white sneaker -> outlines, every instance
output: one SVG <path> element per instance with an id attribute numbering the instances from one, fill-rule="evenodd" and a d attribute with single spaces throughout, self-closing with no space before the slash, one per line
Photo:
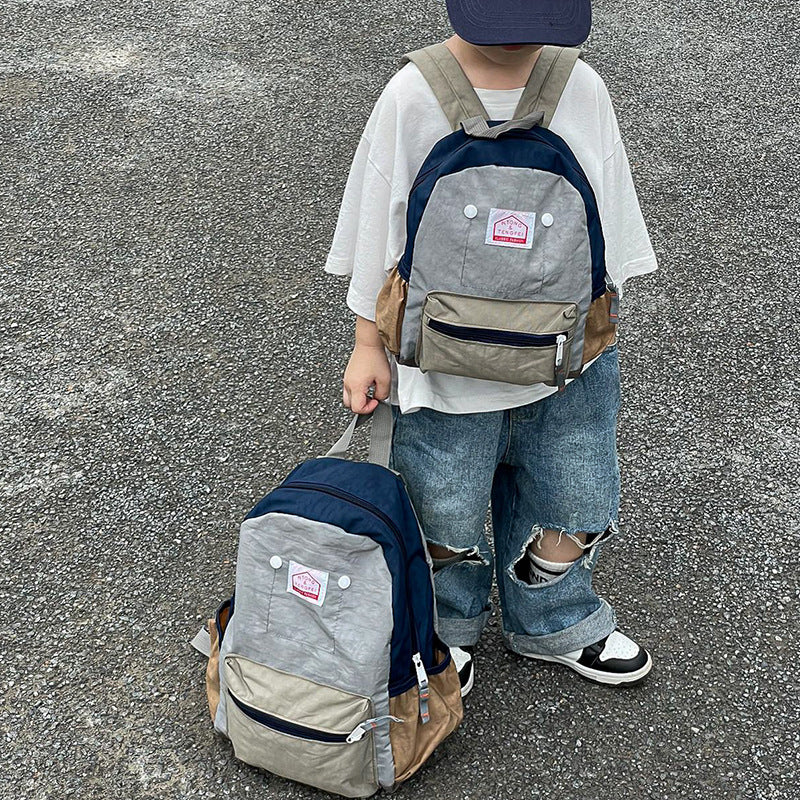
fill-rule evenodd
<path id="1" fill-rule="evenodd" d="M 627 636 L 615 629 L 610 635 L 599 641 L 582 649 L 560 655 L 528 654 L 523 655 L 535 659 L 562 664 L 574 670 L 584 677 L 598 683 L 610 685 L 633 684 L 643 679 L 652 669 L 652 660 L 650 654 Z"/>
<path id="2" fill-rule="evenodd" d="M 450 647 L 450 652 L 458 674 L 461 685 L 461 698 L 465 697 L 473 687 L 474 683 L 474 646 L 467 647 Z"/>

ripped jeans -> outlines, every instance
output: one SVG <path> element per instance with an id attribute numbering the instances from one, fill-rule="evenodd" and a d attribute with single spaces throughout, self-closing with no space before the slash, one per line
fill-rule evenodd
<path id="1" fill-rule="evenodd" d="M 452 647 L 476 644 L 491 610 L 489 596 L 495 571 L 502 611 L 504 643 L 518 653 L 561 654 L 587 646 L 607 636 L 615 627 L 615 614 L 607 602 L 598 597 L 591 586 L 592 572 L 604 542 L 616 532 L 619 500 L 619 473 L 616 448 L 616 423 L 620 394 L 617 346 L 610 347 L 559 395 L 555 393 L 537 402 L 509 410 L 470 414 L 447 414 L 426 408 L 402 415 L 396 407 L 391 466 L 403 476 L 428 541 L 457 555 L 433 566 L 440 635 Z M 583 553 L 566 572 L 544 583 L 526 581 L 527 550 L 542 529 L 554 529 L 572 537 L 581 531 L 589 535 Z M 485 519 L 490 500 L 495 553 L 485 537 Z"/>

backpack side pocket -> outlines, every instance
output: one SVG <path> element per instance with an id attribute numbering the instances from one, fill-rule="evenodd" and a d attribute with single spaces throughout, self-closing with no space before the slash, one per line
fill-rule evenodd
<path id="1" fill-rule="evenodd" d="M 375 320 L 379 335 L 386 349 L 396 356 L 400 354 L 402 325 L 405 311 L 408 293 L 408 284 L 399 273 L 397 265 L 391 271 L 378 296 L 376 304 L 376 315 Z"/>
<path id="2" fill-rule="evenodd" d="M 436 667 L 428 669 L 430 695 L 429 700 L 430 721 L 422 725 L 419 714 L 419 690 L 416 685 L 407 691 L 390 699 L 390 715 L 406 720 L 402 724 L 392 722 L 389 729 L 397 783 L 403 782 L 413 775 L 430 756 L 438 745 L 457 728 L 463 719 L 463 709 L 460 683 L 455 665 L 447 652 L 437 648 L 436 653 L 438 662 Z"/>
<path id="3" fill-rule="evenodd" d="M 614 295 L 610 292 L 606 292 L 591 303 L 588 313 L 585 326 L 584 344 L 582 361 L 583 365 L 594 359 L 616 340 L 618 325 L 612 321 L 611 312 L 611 306 Z"/>
<path id="4" fill-rule="evenodd" d="M 233 610 L 234 597 L 231 597 L 220 605 L 214 617 L 208 620 L 208 627 L 210 642 L 210 649 L 209 658 L 206 669 L 206 691 L 209 709 L 212 720 L 215 718 L 220 698 L 220 673 L 219 668 L 220 646 Z"/>

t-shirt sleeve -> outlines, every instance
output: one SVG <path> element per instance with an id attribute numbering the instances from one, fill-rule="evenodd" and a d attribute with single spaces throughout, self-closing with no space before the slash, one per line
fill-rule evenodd
<path id="1" fill-rule="evenodd" d="M 346 305 L 357 315 L 374 321 L 376 300 L 388 272 L 400 258 L 404 244 L 404 226 L 407 195 L 402 192 L 402 182 L 395 165 L 396 108 L 390 92 L 385 90 L 371 115 L 356 151 L 345 188 L 332 243 L 324 269 L 331 274 L 351 276 Z"/>
<path id="2" fill-rule="evenodd" d="M 606 240 L 606 256 L 607 270 L 619 287 L 632 276 L 653 272 L 657 267 L 656 258 L 638 200 L 626 152 L 623 143 L 619 141 L 610 157 L 605 160 L 603 173 L 604 195 L 601 210 L 601 219 Z"/>
<path id="3" fill-rule="evenodd" d="M 619 287 L 632 276 L 653 272 L 657 267 L 656 258 L 639 203 L 626 150 L 621 138 L 616 117 L 604 85 L 600 105 L 607 145 L 602 172 L 602 184 L 597 197 L 606 246 L 606 262 L 608 273 Z"/>

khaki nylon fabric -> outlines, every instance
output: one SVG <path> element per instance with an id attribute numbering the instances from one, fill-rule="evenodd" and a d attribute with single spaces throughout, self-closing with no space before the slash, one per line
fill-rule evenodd
<path id="1" fill-rule="evenodd" d="M 400 351 L 402 325 L 408 293 L 408 284 L 400 275 L 396 265 L 388 277 L 378 296 L 376 304 L 376 317 L 375 321 L 379 335 L 386 349 L 395 355 L 399 355 Z"/>
<path id="2" fill-rule="evenodd" d="M 488 114 L 457 59 L 444 43 L 439 43 L 403 55 L 401 66 L 410 61 L 416 65 L 430 86 L 445 113 L 452 130 L 457 130 L 463 120 L 473 117 L 488 119 Z M 522 118 L 537 110 L 544 114 L 542 126 L 547 127 L 550 123 L 575 63 L 580 56 L 580 49 L 545 46 L 540 52 L 514 114 L 514 119 Z"/>
<path id="3" fill-rule="evenodd" d="M 233 702 L 228 704 L 228 734 L 237 757 L 246 762 L 287 778 L 338 794 L 355 797 L 372 794 L 378 788 L 372 735 L 368 734 L 357 742 L 321 742 L 282 733 L 253 718 Z M 224 680 L 233 697 L 256 712 L 264 712 L 277 719 L 322 733 L 348 735 L 361 723 L 374 715 L 370 699 L 314 682 L 264 665 L 240 655 L 228 654 L 224 661 Z"/>
<path id="4" fill-rule="evenodd" d="M 500 332 L 543 335 L 566 334 L 567 339 L 563 347 L 564 371 L 568 372 L 571 347 L 579 310 L 575 304 L 490 299 L 439 292 L 428 294 L 423 311 L 423 324 L 416 357 L 420 369 L 488 380 L 499 380 L 520 385 L 539 383 L 553 385 L 556 344 L 524 347 L 474 341 L 445 334 L 431 328 L 429 322 L 436 321 L 465 328 L 486 328 Z"/>
<path id="5" fill-rule="evenodd" d="M 544 113 L 542 127 L 549 127 L 574 66 L 580 56 L 580 50 L 573 48 L 564 48 L 545 46 L 540 53 L 514 114 L 514 119 L 520 119 L 536 111 Z"/>
<path id="6" fill-rule="evenodd" d="M 368 734 L 361 740 L 352 744 L 316 742 L 298 738 L 277 732 L 249 718 L 234 704 L 230 704 L 228 712 L 228 732 L 237 758 L 249 764 L 265 769 L 274 774 L 312 786 L 334 794 L 350 797 L 365 797 L 373 794 L 378 788 L 372 735 Z"/>
<path id="7" fill-rule="evenodd" d="M 279 671 L 239 655 L 229 654 L 224 661 L 225 682 L 231 693 L 238 699 L 255 708 L 291 722 L 327 732 L 348 734 L 360 723 L 371 716 L 371 706 L 369 698 L 356 695 L 302 678 L 296 675 Z"/>
<path id="8" fill-rule="evenodd" d="M 618 326 L 610 321 L 611 300 L 613 295 L 607 292 L 592 302 L 587 317 L 584 338 L 583 364 L 587 363 L 616 341 L 617 330 Z"/>
<path id="9" fill-rule="evenodd" d="M 430 756 L 441 741 L 456 729 L 463 719 L 463 709 L 460 691 L 460 684 L 455 665 L 452 661 L 441 674 L 429 675 L 430 697 L 429 701 L 430 721 L 423 725 L 419 715 L 419 694 L 416 686 L 401 695 L 390 698 L 390 714 L 405 720 L 403 724 L 391 722 L 390 737 L 395 764 L 396 782 L 401 782 L 411 777 Z"/>
<path id="10" fill-rule="evenodd" d="M 443 43 L 438 43 L 404 55 L 401 61 L 401 66 L 410 61 L 416 65 L 428 83 L 441 106 L 450 124 L 452 130 L 458 130 L 462 119 L 478 116 L 488 119 L 488 115 L 457 59 Z"/>
<path id="11" fill-rule="evenodd" d="M 219 640 L 215 618 L 211 618 L 207 622 L 210 640 L 210 654 L 206 670 L 206 690 L 211 720 L 215 719 L 220 696 L 219 649 Z M 226 604 L 220 612 L 220 624 L 224 633 L 230 614 L 230 606 Z"/>

